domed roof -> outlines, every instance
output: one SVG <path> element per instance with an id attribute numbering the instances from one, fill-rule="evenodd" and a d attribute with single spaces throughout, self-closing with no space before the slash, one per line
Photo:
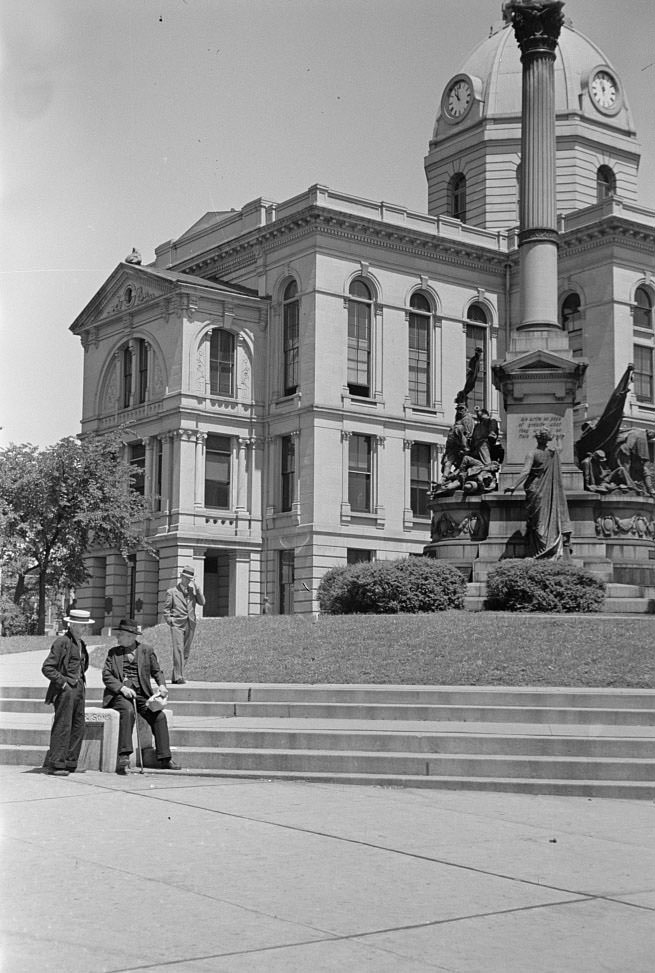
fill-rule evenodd
<path id="1" fill-rule="evenodd" d="M 632 130 L 630 114 L 624 90 L 617 73 L 599 47 L 573 27 L 569 22 L 562 27 L 555 64 L 555 106 L 558 115 L 576 112 L 625 130 Z M 470 124 L 484 118 L 520 116 L 522 92 L 522 68 L 519 48 L 511 25 L 507 23 L 496 30 L 471 53 L 464 63 L 459 74 L 472 78 L 479 109 L 461 121 Z M 584 98 L 590 78 L 598 67 L 608 69 L 618 83 L 619 99 L 613 111 L 600 115 L 589 97 Z M 439 123 L 444 113 L 442 107 L 438 117 L 434 135 L 443 134 Z"/>

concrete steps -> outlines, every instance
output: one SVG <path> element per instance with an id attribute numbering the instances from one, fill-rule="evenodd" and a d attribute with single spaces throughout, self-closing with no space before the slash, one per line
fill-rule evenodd
<path id="1" fill-rule="evenodd" d="M 410 786 L 655 799 L 655 691 L 548 688 L 334 686 L 205 684 L 171 688 L 172 742 L 176 758 L 189 773 L 209 776 L 283 778 Z M 48 744 L 50 716 L 40 688 L 13 687 L 0 690 L 0 762 L 40 766 Z M 87 705 L 97 705 L 101 692 L 89 689 Z"/>

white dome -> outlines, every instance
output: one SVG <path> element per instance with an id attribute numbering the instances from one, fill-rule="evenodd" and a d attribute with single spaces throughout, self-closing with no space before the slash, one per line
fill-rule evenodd
<path id="1" fill-rule="evenodd" d="M 625 131 L 632 131 L 631 117 L 625 93 L 617 73 L 601 50 L 592 41 L 569 25 L 563 25 L 560 36 L 555 64 L 555 102 L 557 115 L 579 113 Z M 467 75 L 473 80 L 479 106 L 478 110 L 462 121 L 462 128 L 486 118 L 520 116 L 522 91 L 522 68 L 519 49 L 512 27 L 507 23 L 492 34 L 469 55 L 458 74 Z M 594 69 L 600 67 L 608 68 L 618 83 L 620 108 L 609 117 L 607 112 L 601 118 L 588 97 L 584 97 L 587 83 Z M 434 134 L 435 138 L 446 134 L 439 122 L 444 121 L 442 109 L 438 115 Z"/>

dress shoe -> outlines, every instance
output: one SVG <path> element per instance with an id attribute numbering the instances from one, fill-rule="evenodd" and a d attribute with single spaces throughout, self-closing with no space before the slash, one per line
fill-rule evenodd
<path id="1" fill-rule="evenodd" d="M 64 776 L 68 776 L 70 773 L 70 771 L 62 768 L 60 769 L 55 768 L 51 768 L 46 772 L 50 775 L 63 777 Z"/>
<path id="2" fill-rule="evenodd" d="M 173 684 L 181 685 L 182 684 L 186 684 L 186 680 L 184 678 L 180 678 L 182 679 L 172 680 Z"/>
<path id="3" fill-rule="evenodd" d="M 129 775 L 129 756 L 122 756 L 124 757 L 119 757 L 117 766 L 116 773 L 120 775 Z"/>
<path id="4" fill-rule="evenodd" d="M 170 770 L 180 770 L 182 769 L 180 765 L 176 764 L 173 760 L 169 758 L 169 759 L 158 759 L 159 769 Z"/>

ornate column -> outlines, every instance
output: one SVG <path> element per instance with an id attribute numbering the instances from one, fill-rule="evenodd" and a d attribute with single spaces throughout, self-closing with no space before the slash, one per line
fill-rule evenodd
<path id="1" fill-rule="evenodd" d="M 413 523 L 413 512 L 411 508 L 411 452 L 413 444 L 413 440 L 403 439 L 403 449 L 404 459 L 403 466 L 404 496 L 403 525 L 404 529 L 408 529 L 412 527 Z"/>
<path id="2" fill-rule="evenodd" d="M 373 510 L 376 516 L 376 528 L 383 529 L 386 523 L 386 513 L 385 506 L 380 502 L 384 497 L 381 487 L 381 482 L 384 480 L 381 460 L 382 452 L 386 444 L 386 437 L 377 435 L 373 437 L 374 451 L 374 463 L 371 472 L 373 481 L 371 485 L 372 491 Z"/>
<path id="3" fill-rule="evenodd" d="M 205 444 L 207 437 L 207 433 L 203 432 L 196 432 L 196 439 L 195 464 L 195 494 L 194 503 L 196 507 L 200 507 L 204 506 L 204 487 L 205 477 L 204 473 L 205 455 Z"/>
<path id="4" fill-rule="evenodd" d="M 560 338 L 557 305 L 557 272 L 558 240 L 556 202 L 556 130 L 554 69 L 557 44 L 564 18 L 562 0 L 511 0 L 505 6 L 505 16 L 510 18 L 521 53 L 522 71 L 522 143 L 521 148 L 519 248 L 520 252 L 520 323 L 518 327 L 520 349 L 553 347 L 552 338 Z M 558 347 L 567 347 L 560 340 Z"/>

